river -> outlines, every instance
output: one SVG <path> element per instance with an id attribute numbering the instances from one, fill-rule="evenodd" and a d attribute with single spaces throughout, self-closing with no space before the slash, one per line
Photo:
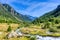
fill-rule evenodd
<path id="1" fill-rule="evenodd" d="M 60 37 L 44 37 L 37 35 L 36 34 L 36 39 L 39 40 L 60 40 Z"/>

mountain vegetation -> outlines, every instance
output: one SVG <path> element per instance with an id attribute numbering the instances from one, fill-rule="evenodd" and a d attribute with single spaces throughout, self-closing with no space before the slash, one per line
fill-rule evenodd
<path id="1" fill-rule="evenodd" d="M 3 40 L 5 39 L 5 40 L 36 40 L 36 37 L 34 35 L 40 35 L 40 36 L 53 36 L 53 37 L 60 37 L 60 5 L 57 6 L 57 8 L 49 12 L 44 14 L 45 14 L 37 18 L 36 17 L 33 17 L 28 15 L 24 15 L 15 11 L 14 8 L 11 7 L 10 5 L 7 4 L 2 4 L 0 3 L 0 33 L 2 33 L 2 34 L 0 34 L 0 39 L 3 39 Z M 15 38 L 13 37 L 9 39 L 8 39 L 6 37 L 7 34 L 11 33 L 12 31 L 16 31 L 17 30 L 18 31 L 19 30 L 18 34 L 21 34 L 19 33 L 20 31 L 22 34 L 24 34 L 23 36 L 20 37 L 17 36 L 17 37 L 15 36 Z M 33 35 L 31 38 L 29 35 Z M 24 36 L 24 35 L 27 35 L 27 36 Z M 35 19 L 35 20 L 34 19 Z M 20 29 L 20 30 L 19 29 Z"/>
<path id="2" fill-rule="evenodd" d="M 30 16 L 24 15 L 15 11 L 14 8 L 12 8 L 10 5 L 7 4 L 2 4 L 0 3 L 0 23 L 3 23 L 4 22 L 4 23 L 19 23 L 19 22 L 31 22 L 35 18 L 31 16 L 32 18 L 30 18 Z M 32 18 L 33 18 L 33 19 Z"/>
<path id="3" fill-rule="evenodd" d="M 58 5 L 57 8 L 52 11 L 49 12 L 44 14 L 44 15 L 40 17 L 35 19 L 32 23 L 36 25 L 41 25 L 42 23 L 41 29 L 47 29 L 51 32 L 52 32 L 56 33 L 55 32 L 59 33 L 60 31 L 59 32 L 60 26 L 60 5 Z"/>
<path id="4" fill-rule="evenodd" d="M 52 22 L 56 21 L 54 22 L 58 24 L 58 22 L 60 19 L 59 20 L 60 16 L 60 5 L 58 5 L 58 7 L 52 11 L 49 12 L 44 14 L 44 15 L 40 17 L 33 21 L 34 23 L 34 21 L 38 23 L 48 22 Z"/>

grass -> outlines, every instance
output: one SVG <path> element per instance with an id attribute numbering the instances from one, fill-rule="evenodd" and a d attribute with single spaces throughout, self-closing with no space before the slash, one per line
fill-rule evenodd
<path id="1" fill-rule="evenodd" d="M 23 28 L 21 29 L 22 33 L 33 34 L 33 35 L 38 34 L 45 34 L 46 32 L 46 31 L 42 29 L 30 28 Z"/>
<path id="2" fill-rule="evenodd" d="M 10 25 L 12 29 L 12 30 L 16 30 L 20 25 L 21 24 L 9 23 L 11 24 L 4 23 L 0 23 L 0 40 L 29 40 L 31 39 L 24 36 L 20 37 L 21 38 L 13 37 L 15 38 L 6 39 L 6 35 L 8 34 L 7 29 Z"/>
<path id="3" fill-rule="evenodd" d="M 10 24 L 4 23 L 0 23 L 0 31 L 6 31 L 9 25 L 10 25 L 13 30 L 14 30 L 18 29 L 16 28 L 19 27 L 19 24 L 12 23 Z"/>
<path id="4" fill-rule="evenodd" d="M 7 40 L 29 40 L 29 39 L 25 37 L 20 37 L 22 38 L 11 38 Z"/>
<path id="5" fill-rule="evenodd" d="M 36 26 L 32 25 L 29 27 L 22 27 L 20 28 L 22 33 L 27 34 L 37 35 L 35 34 L 42 36 L 49 36 L 56 37 L 60 37 L 60 33 L 56 33 L 48 34 L 46 33 L 47 29 L 42 29 L 40 28 L 42 27 L 38 26 L 34 25 Z M 10 24 L 4 23 L 0 23 L 0 40 L 30 40 L 30 38 L 28 38 L 24 36 L 23 36 L 19 38 L 16 37 L 8 39 L 4 39 L 6 36 L 8 32 L 7 31 L 8 26 L 10 25 L 12 29 L 12 30 L 16 30 L 20 25 L 19 24 L 11 23 Z M 2 33 L 2 34 L 1 35 L 1 33 Z"/>
<path id="6" fill-rule="evenodd" d="M 30 28 L 27 27 L 25 28 L 21 28 L 22 33 L 28 34 L 37 35 L 35 34 L 42 36 L 47 36 L 56 37 L 60 37 L 60 33 L 56 32 L 49 34 L 46 33 L 48 29 L 42 29 L 38 27 L 37 28 L 35 27 L 28 27 Z"/>
<path id="7" fill-rule="evenodd" d="M 0 40 L 28 40 L 28 38 L 23 36 L 24 37 L 18 38 L 13 38 L 7 39 L 5 38 L 7 34 L 8 34 L 7 29 L 9 25 L 11 26 L 12 30 L 16 30 L 20 25 L 19 24 L 11 23 L 10 24 L 4 23 L 0 23 Z"/>

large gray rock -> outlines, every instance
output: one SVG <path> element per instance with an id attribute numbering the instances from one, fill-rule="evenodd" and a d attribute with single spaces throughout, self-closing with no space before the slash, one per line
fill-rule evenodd
<path id="1" fill-rule="evenodd" d="M 11 31 L 11 32 L 7 34 L 7 38 L 18 37 L 18 36 L 21 37 L 23 35 L 19 30 L 18 28 L 16 31 Z"/>

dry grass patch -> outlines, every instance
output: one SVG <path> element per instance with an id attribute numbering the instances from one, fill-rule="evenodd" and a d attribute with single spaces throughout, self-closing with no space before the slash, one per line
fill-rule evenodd
<path id="1" fill-rule="evenodd" d="M 39 28 L 35 29 L 37 28 L 23 28 L 21 29 L 22 33 L 34 34 L 42 34 L 46 33 L 46 31 L 42 29 L 37 29 Z"/>
<path id="2" fill-rule="evenodd" d="M 8 24 L 6 23 L 0 23 L 0 31 L 6 31 L 8 27 Z"/>
<path id="3" fill-rule="evenodd" d="M 10 24 L 10 25 L 14 31 L 15 29 L 16 31 L 17 27 L 19 27 L 19 24 L 15 24 L 14 23 Z"/>
<path id="4" fill-rule="evenodd" d="M 9 26 L 10 25 L 13 30 L 16 30 L 17 27 L 19 27 L 19 24 L 11 23 L 10 24 L 4 23 L 0 23 L 0 31 L 7 31 L 7 29 Z"/>

